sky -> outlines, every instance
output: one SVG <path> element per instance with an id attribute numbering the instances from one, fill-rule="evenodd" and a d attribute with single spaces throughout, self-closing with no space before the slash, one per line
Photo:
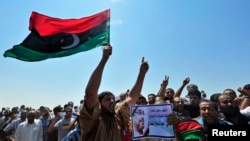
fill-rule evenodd
<path id="1" fill-rule="evenodd" d="M 177 90 L 181 85 L 186 76 L 190 78 L 190 83 L 198 85 L 200 90 L 204 90 L 208 97 L 214 93 L 223 92 L 224 89 L 229 88 L 234 89 L 237 93 L 237 88 L 250 83 L 250 17 L 250 0 L 205 0 L 201 1 L 195 0 L 94 0 L 24 0 L 20 1 L 12 0 L 2 0 L 0 4 L 0 16 L 1 20 L 0 25 L 0 52 L 2 55 L 0 58 L 0 107 L 10 107 L 19 106 L 23 104 L 28 107 L 38 108 L 41 106 L 47 106 L 52 108 L 58 105 L 63 105 L 72 100 L 77 106 L 84 97 L 85 88 L 88 82 L 90 76 L 102 57 L 102 47 L 60 58 L 49 59 L 37 62 L 27 62 L 18 60 L 13 58 L 3 57 L 5 51 L 22 42 L 30 32 L 28 29 L 30 13 L 34 11 L 53 17 L 62 18 L 79 18 L 89 16 L 107 9 L 111 9 L 110 34 L 110 41 L 113 48 L 113 52 L 104 69 L 102 81 L 99 92 L 107 90 L 112 92 L 117 96 L 121 93 L 133 87 L 139 71 L 142 57 L 148 62 L 150 67 L 145 78 L 141 94 L 146 97 L 150 93 L 157 93 L 161 83 L 165 76 L 169 76 L 169 82 L 167 87 Z M 187 92 L 185 88 L 181 96 L 185 96 Z"/>

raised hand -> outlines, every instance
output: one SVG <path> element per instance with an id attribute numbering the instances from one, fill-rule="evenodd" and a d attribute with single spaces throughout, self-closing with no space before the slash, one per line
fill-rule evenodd
<path id="1" fill-rule="evenodd" d="M 167 86 L 168 84 L 169 78 L 170 77 L 165 75 L 165 77 L 163 81 L 162 82 L 161 86 Z"/>
<path id="2" fill-rule="evenodd" d="M 167 121 L 168 125 L 176 125 L 181 122 L 180 121 L 180 120 L 177 114 L 175 113 L 170 113 L 172 114 L 168 115 Z"/>
<path id="3" fill-rule="evenodd" d="M 144 58 L 143 56 L 141 63 L 139 73 L 138 75 L 135 83 L 131 90 L 130 89 L 129 94 L 125 101 L 126 101 L 128 105 L 135 105 L 136 101 L 137 101 L 141 94 L 141 92 L 143 85 L 144 79 L 149 68 L 149 66 L 147 62 L 143 60 L 145 59 Z"/>
<path id="4" fill-rule="evenodd" d="M 144 61 L 144 57 L 143 56 L 141 65 L 140 70 L 142 73 L 146 73 L 148 71 L 149 67 L 148 62 L 146 61 Z"/>
<path id="5" fill-rule="evenodd" d="M 111 45 L 107 45 L 103 47 L 103 58 L 109 58 L 110 55 L 112 55 L 112 46 Z"/>
<path id="6" fill-rule="evenodd" d="M 237 91 L 241 93 L 245 93 L 244 92 L 242 87 L 238 87 Z"/>
<path id="7" fill-rule="evenodd" d="M 237 91 L 241 93 L 240 94 L 247 96 L 248 96 L 248 95 L 244 89 L 245 88 L 239 87 L 238 87 Z"/>
<path id="8" fill-rule="evenodd" d="M 186 85 L 190 82 L 190 78 L 188 77 L 184 79 L 183 82 L 184 87 Z"/>

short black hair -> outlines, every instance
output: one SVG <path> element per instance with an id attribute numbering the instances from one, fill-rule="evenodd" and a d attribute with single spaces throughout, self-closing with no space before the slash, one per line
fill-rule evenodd
<path id="1" fill-rule="evenodd" d="M 217 103 L 211 100 L 204 100 L 201 102 L 210 102 L 211 103 L 213 108 L 217 111 L 219 110 Z"/>
<path id="2" fill-rule="evenodd" d="M 188 84 L 190 85 L 186 85 L 188 86 L 186 87 L 189 92 L 190 88 L 191 87 L 192 87 L 197 90 L 199 90 L 197 85 L 195 84 Z"/>
<path id="3" fill-rule="evenodd" d="M 174 89 L 172 88 L 166 88 L 166 91 L 169 90 L 174 92 Z"/>
<path id="4" fill-rule="evenodd" d="M 138 99 L 143 99 L 146 103 L 147 101 L 147 100 L 143 95 L 139 95 L 141 96 L 137 99 L 140 100 Z"/>
<path id="5" fill-rule="evenodd" d="M 221 94 L 222 96 L 222 93 L 215 93 L 210 96 L 210 100 L 216 103 L 218 102 L 218 98 Z"/>
<path id="6" fill-rule="evenodd" d="M 63 107 L 60 105 L 57 106 L 53 108 L 53 112 L 56 113 L 63 111 Z"/>
<path id="7" fill-rule="evenodd" d="M 188 92 L 188 96 L 192 95 L 196 95 L 200 100 L 201 98 L 201 92 L 199 90 L 193 89 Z"/>
<path id="8" fill-rule="evenodd" d="M 113 93 L 109 91 L 103 91 L 105 92 L 101 92 L 98 96 L 98 97 L 100 103 L 104 97 L 104 96 L 109 95 L 111 95 L 115 97 Z"/>
<path id="9" fill-rule="evenodd" d="M 228 88 L 224 90 L 223 93 L 224 95 L 225 91 L 230 91 L 236 96 L 237 96 L 236 92 L 234 92 L 236 91 L 230 88 Z"/>
<path id="10" fill-rule="evenodd" d="M 245 84 L 243 88 L 246 89 L 250 89 L 250 84 L 246 84 L 246 86 Z"/>
<path id="11" fill-rule="evenodd" d="M 156 97 L 157 96 L 153 93 L 151 93 L 147 95 L 149 96 L 147 97 L 152 96 Z"/>

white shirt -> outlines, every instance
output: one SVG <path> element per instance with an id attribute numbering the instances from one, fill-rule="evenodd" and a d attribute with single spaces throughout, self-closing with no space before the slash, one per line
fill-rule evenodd
<path id="1" fill-rule="evenodd" d="M 15 135 L 15 141 L 43 141 L 43 131 L 42 124 L 40 120 L 36 120 L 36 118 L 33 124 L 28 124 L 27 121 L 20 123 L 17 128 Z"/>
<path id="2" fill-rule="evenodd" d="M 249 119 L 250 117 L 250 106 L 248 106 L 244 109 L 239 111 L 241 112 L 240 113 L 248 117 Z"/>

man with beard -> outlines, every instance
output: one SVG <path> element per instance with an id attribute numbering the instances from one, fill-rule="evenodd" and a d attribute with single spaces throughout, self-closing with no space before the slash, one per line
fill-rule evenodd
<path id="1" fill-rule="evenodd" d="M 35 119 L 35 110 L 29 110 L 27 114 L 27 120 L 19 124 L 16 131 L 15 136 L 15 141 L 43 141 L 43 131 L 42 124 L 40 120 Z"/>
<path id="2" fill-rule="evenodd" d="M 80 124 L 81 128 L 81 140 L 88 141 L 121 141 L 123 132 L 128 126 L 130 118 L 130 110 L 129 105 L 135 105 L 135 104 L 141 93 L 142 88 L 145 76 L 149 68 L 148 63 L 144 61 L 144 58 L 142 58 L 142 62 L 140 68 L 136 81 L 134 85 L 130 91 L 126 99 L 115 109 L 115 97 L 113 93 L 108 91 L 101 92 L 98 96 L 98 90 L 100 86 L 103 72 L 105 65 L 109 58 L 112 53 L 112 48 L 110 45 L 104 46 L 102 58 L 92 74 L 85 90 L 84 103 L 81 108 L 78 114 Z"/>
<path id="3" fill-rule="evenodd" d="M 177 114 L 178 118 L 180 119 L 178 120 L 184 121 L 192 119 L 189 113 L 190 112 L 185 109 L 184 108 L 185 104 L 184 106 L 184 100 L 182 98 L 178 97 L 174 97 L 173 102 L 173 113 Z"/>
<path id="4" fill-rule="evenodd" d="M 185 110 L 187 110 L 192 118 L 196 118 L 200 116 L 199 108 L 199 104 L 201 100 L 201 95 L 200 91 L 195 89 L 192 89 L 188 91 L 189 100 L 189 104 L 185 104 L 184 107 Z"/>
<path id="5" fill-rule="evenodd" d="M 225 121 L 226 120 L 233 123 L 234 124 L 249 124 L 250 122 L 250 121 L 247 117 L 240 113 L 240 110 L 238 106 L 233 99 L 233 98 L 228 95 L 224 94 L 223 94 L 218 97 L 218 103 L 219 111 L 223 113 L 225 117 Z"/>
<path id="6" fill-rule="evenodd" d="M 193 84 L 189 84 L 190 80 L 190 78 L 188 77 L 184 79 L 182 84 L 181 86 L 176 92 L 173 97 L 180 97 L 183 90 L 186 85 L 188 86 L 186 87 L 188 92 L 187 96 L 188 98 L 188 103 L 185 103 L 184 105 L 184 109 L 187 110 L 192 118 L 196 118 L 200 116 L 199 109 L 199 104 L 202 99 L 201 94 L 201 92 L 199 90 L 197 85 Z M 190 85 L 187 85 L 188 84 Z"/>

